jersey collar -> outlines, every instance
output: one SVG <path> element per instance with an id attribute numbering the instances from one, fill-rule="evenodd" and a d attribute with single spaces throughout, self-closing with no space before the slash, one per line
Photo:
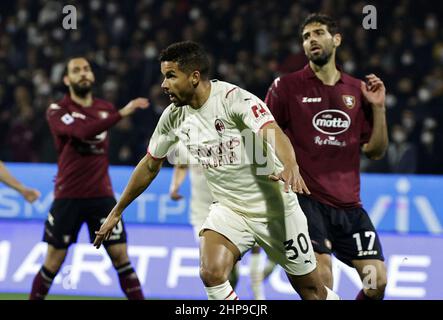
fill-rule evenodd
<path id="1" fill-rule="evenodd" d="M 305 78 L 308 79 L 316 79 L 321 83 L 322 83 L 320 79 L 315 75 L 314 71 L 313 71 L 308 62 L 303 69 L 303 73 Z M 340 78 L 337 83 L 342 83 L 347 84 L 351 83 L 349 81 L 348 75 L 344 73 L 341 67 L 337 66 L 336 65 L 337 69 L 340 71 Z"/>

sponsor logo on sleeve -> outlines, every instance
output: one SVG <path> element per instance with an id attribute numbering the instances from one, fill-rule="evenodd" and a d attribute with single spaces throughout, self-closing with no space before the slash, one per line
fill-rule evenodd
<path id="1" fill-rule="evenodd" d="M 65 114 L 60 118 L 63 123 L 67 125 L 69 125 L 73 123 L 74 122 L 74 118 L 69 114 L 67 114 L 69 113 Z"/>
<path id="2" fill-rule="evenodd" d="M 109 114 L 109 112 L 105 111 L 100 111 L 99 114 L 100 118 L 103 119 L 104 119 L 108 118 Z"/>

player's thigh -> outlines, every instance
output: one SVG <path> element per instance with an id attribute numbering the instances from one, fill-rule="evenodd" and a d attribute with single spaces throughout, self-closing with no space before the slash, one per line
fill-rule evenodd
<path id="1" fill-rule="evenodd" d="M 105 197 L 101 198 L 89 199 L 84 202 L 84 209 L 83 214 L 88 226 L 90 241 L 93 242 L 95 238 L 95 232 L 98 231 L 108 215 L 115 205 L 117 201 L 112 197 Z M 111 245 L 118 244 L 125 244 L 127 241 L 127 234 L 123 220 L 122 218 L 114 228 L 108 240 L 104 241 L 103 244 L 106 248 Z"/>
<path id="2" fill-rule="evenodd" d="M 363 208 L 356 208 L 354 209 L 337 211 L 332 218 L 334 221 L 334 228 L 333 233 L 334 241 L 333 246 L 336 257 L 348 265 L 352 267 L 354 266 L 353 260 L 375 260 L 384 261 L 383 252 L 379 236 L 368 215 Z"/>
<path id="3" fill-rule="evenodd" d="M 253 228 L 257 242 L 265 251 L 269 257 L 283 268 L 287 273 L 298 276 L 307 274 L 313 271 L 316 267 L 316 260 L 308 230 L 307 220 L 300 208 L 297 208 L 294 212 L 275 218 L 270 219 L 267 223 L 253 223 Z"/>
<path id="4" fill-rule="evenodd" d="M 80 213 L 79 204 L 77 199 L 55 199 L 51 206 L 45 223 L 43 240 L 54 247 L 56 249 L 67 249 L 71 243 L 76 243 L 82 223 L 82 219 Z"/>
<path id="5" fill-rule="evenodd" d="M 222 277 L 227 277 L 236 262 L 240 257 L 240 253 L 236 246 L 228 239 L 224 236 L 215 231 L 206 229 L 202 233 L 200 244 L 200 263 L 202 272 L 206 272 L 212 275 L 215 274 Z"/>
<path id="6" fill-rule="evenodd" d="M 230 256 L 227 264 L 234 264 L 254 245 L 255 241 L 252 233 L 248 226 L 245 222 L 243 217 L 221 205 L 217 204 L 211 206 L 210 212 L 207 218 L 201 227 L 200 236 L 200 247 L 201 263 L 203 267 L 210 264 L 214 265 L 223 264 L 223 257 Z"/>

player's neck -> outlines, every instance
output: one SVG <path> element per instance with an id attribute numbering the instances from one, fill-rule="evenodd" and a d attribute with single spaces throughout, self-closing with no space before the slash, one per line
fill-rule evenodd
<path id="1" fill-rule="evenodd" d="M 194 96 L 189 104 L 193 109 L 200 109 L 206 102 L 209 98 L 211 91 L 211 82 L 209 81 L 202 81 L 198 86 L 194 95 Z"/>
<path id="2" fill-rule="evenodd" d="M 92 93 L 87 94 L 85 97 L 80 97 L 74 93 L 72 91 L 70 94 L 71 99 L 76 103 L 82 106 L 83 107 L 91 107 L 93 102 Z"/>
<path id="3" fill-rule="evenodd" d="M 325 65 L 321 66 L 319 66 L 315 64 L 311 61 L 309 63 L 311 68 L 315 74 L 317 78 L 319 78 L 323 83 L 323 84 L 332 86 L 336 84 L 340 78 L 340 72 L 336 67 L 335 63 L 335 59 L 331 58 Z"/>

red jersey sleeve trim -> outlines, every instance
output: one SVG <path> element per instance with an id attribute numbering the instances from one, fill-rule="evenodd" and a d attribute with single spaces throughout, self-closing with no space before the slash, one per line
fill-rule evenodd
<path id="1" fill-rule="evenodd" d="M 227 98 L 229 94 L 230 93 L 239 87 L 235 87 L 233 88 L 227 92 L 225 98 Z"/>
<path id="2" fill-rule="evenodd" d="M 147 150 L 147 154 L 153 158 L 155 160 L 162 160 L 166 159 L 166 156 L 161 158 L 160 158 L 153 156 L 149 150 L 148 148 Z"/>
<path id="3" fill-rule="evenodd" d="M 274 121 L 276 120 L 271 120 L 266 122 L 260 126 L 259 131 L 261 129 L 266 125 L 270 123 L 276 122 Z"/>

